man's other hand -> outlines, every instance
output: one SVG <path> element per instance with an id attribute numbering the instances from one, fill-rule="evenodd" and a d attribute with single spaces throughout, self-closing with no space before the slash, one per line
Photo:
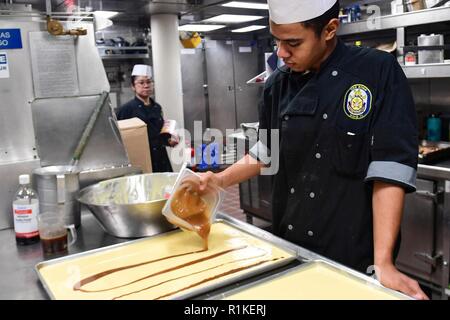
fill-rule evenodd
<path id="1" fill-rule="evenodd" d="M 375 267 L 376 274 L 381 284 L 386 287 L 395 290 L 399 291 L 415 299 L 422 300 L 430 300 L 427 296 L 421 289 L 417 281 L 409 277 L 397 270 L 393 264 L 387 264 L 381 266 L 379 265 Z"/>

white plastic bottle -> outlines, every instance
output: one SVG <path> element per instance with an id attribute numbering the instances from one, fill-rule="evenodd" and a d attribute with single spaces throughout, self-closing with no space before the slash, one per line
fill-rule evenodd
<path id="1" fill-rule="evenodd" d="M 27 173 L 19 176 L 20 187 L 16 193 L 13 203 L 14 225 L 17 245 L 26 245 L 38 242 L 39 240 L 37 217 L 39 213 L 39 202 L 37 193 L 32 188 L 30 184 L 30 177 Z"/>

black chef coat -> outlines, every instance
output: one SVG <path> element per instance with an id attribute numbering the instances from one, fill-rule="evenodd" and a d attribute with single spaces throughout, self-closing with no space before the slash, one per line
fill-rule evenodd
<path id="1" fill-rule="evenodd" d="M 153 172 L 173 172 L 167 153 L 166 146 L 168 146 L 167 138 L 160 135 L 160 132 L 163 126 L 164 122 L 161 106 L 152 99 L 150 99 L 150 105 L 146 106 L 141 100 L 135 97 L 120 108 L 117 112 L 117 119 L 120 120 L 129 119 L 135 117 L 139 118 L 147 124 L 148 139 L 149 139 L 152 167 Z"/>
<path id="2" fill-rule="evenodd" d="M 363 272 L 373 263 L 373 242 L 372 203 L 373 181 L 385 181 L 402 187 L 408 192 L 414 191 L 418 156 L 418 133 L 415 106 L 407 80 L 400 66 L 392 55 L 373 49 L 347 46 L 339 39 L 337 47 L 322 65 L 319 72 L 295 73 L 286 68 L 276 71 L 267 81 L 260 106 L 260 129 L 279 129 L 279 170 L 275 176 L 272 196 L 273 228 L 275 234 L 310 250 Z M 261 161 L 262 152 L 271 148 L 270 139 L 261 139 L 250 151 L 250 155 Z"/>

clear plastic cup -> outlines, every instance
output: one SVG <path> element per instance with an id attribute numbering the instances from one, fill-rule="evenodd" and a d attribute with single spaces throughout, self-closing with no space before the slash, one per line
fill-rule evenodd
<path id="1" fill-rule="evenodd" d="M 183 168 L 180 172 L 169 198 L 162 210 L 162 212 L 169 222 L 179 227 L 184 230 L 197 232 L 201 238 L 205 241 L 205 247 L 207 247 L 207 241 L 210 226 L 214 221 L 219 207 L 223 199 L 223 189 L 217 186 L 208 186 L 204 192 L 198 191 L 200 176 L 187 168 Z"/>

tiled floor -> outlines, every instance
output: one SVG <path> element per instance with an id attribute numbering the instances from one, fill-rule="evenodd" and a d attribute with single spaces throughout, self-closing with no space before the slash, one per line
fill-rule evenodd
<path id="1" fill-rule="evenodd" d="M 230 187 L 225 190 L 225 197 L 219 209 L 219 211 L 227 214 L 239 220 L 246 221 L 247 216 L 240 207 L 239 186 L 235 185 Z M 267 222 L 257 218 L 253 218 L 253 224 L 260 228 L 267 228 L 271 224 Z"/>

